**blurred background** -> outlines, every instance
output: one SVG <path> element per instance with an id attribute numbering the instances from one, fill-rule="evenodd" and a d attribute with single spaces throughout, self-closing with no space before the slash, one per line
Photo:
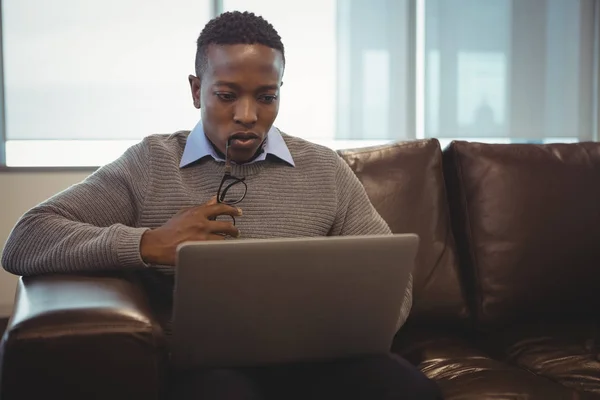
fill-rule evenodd
<path id="1" fill-rule="evenodd" d="M 598 140 L 598 48 L 599 2 L 592 0 L 313 0 L 293 1 L 267 0 L 2 0 L 3 111 L 2 162 L 8 166 L 98 166 L 110 161 L 146 135 L 193 129 L 200 115 L 192 105 L 186 76 L 194 72 L 195 40 L 206 22 L 218 13 L 231 10 L 252 11 L 266 18 L 279 31 L 286 49 L 287 64 L 281 96 L 281 109 L 276 125 L 284 132 L 335 148 L 367 146 L 392 141 L 436 137 L 444 145 L 454 138 L 492 142 L 567 142 Z"/>
<path id="2" fill-rule="evenodd" d="M 281 109 L 276 125 L 288 133 L 338 149 L 434 137 L 444 146 L 453 139 L 505 143 L 515 142 L 538 143 L 598 140 L 598 118 L 600 1 L 588 0 L 101 0 L 0 0 L 0 251 L 14 224 L 27 209 L 85 178 L 99 166 L 116 159 L 125 149 L 150 134 L 193 129 L 200 115 L 192 105 L 186 76 L 194 72 L 195 42 L 206 21 L 226 10 L 250 10 L 267 18 L 282 35 L 288 61 L 281 96 Z M 11 314 L 17 277 L 0 270 L 0 319 Z"/>

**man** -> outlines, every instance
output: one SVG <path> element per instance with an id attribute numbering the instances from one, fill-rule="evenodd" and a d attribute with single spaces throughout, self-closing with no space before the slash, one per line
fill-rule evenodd
<path id="1" fill-rule="evenodd" d="M 251 13 L 224 13 L 208 23 L 197 40 L 196 75 L 189 78 L 194 107 L 201 110 L 201 120 L 192 132 L 150 136 L 128 150 L 117 160 L 101 168 L 81 183 L 62 192 L 26 213 L 15 226 L 5 247 L 2 263 L 6 270 L 21 275 L 61 272 L 79 272 L 115 269 L 139 271 L 144 278 L 158 314 L 163 315 L 167 334 L 176 247 L 184 241 L 339 235 L 388 234 L 390 229 L 370 204 L 364 189 L 349 167 L 331 150 L 279 132 L 273 125 L 278 112 L 285 59 L 280 37 L 269 23 Z M 233 370 L 194 370 L 172 376 L 169 383 L 171 398 L 235 399 L 290 398 L 431 399 L 439 397 L 436 387 L 415 368 L 397 357 L 383 356 L 331 362 Z M 411 284 L 406 293 L 400 326 L 408 315 L 412 302 Z M 226 158 L 230 175 L 224 176 Z"/>

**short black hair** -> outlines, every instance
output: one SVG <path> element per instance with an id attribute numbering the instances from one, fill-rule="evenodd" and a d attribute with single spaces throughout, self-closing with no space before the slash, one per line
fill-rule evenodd
<path id="1" fill-rule="evenodd" d="M 202 31 L 197 41 L 197 48 L 195 64 L 196 73 L 199 78 L 207 65 L 207 52 L 208 48 L 211 44 L 222 45 L 247 44 L 260 44 L 277 50 L 281 52 L 285 64 L 284 46 L 278 33 L 270 23 L 260 16 L 258 16 L 251 12 L 244 12 L 235 11 L 223 13 L 208 22 Z"/>

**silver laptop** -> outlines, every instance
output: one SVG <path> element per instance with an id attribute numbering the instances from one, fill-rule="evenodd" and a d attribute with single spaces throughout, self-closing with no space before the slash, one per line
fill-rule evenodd
<path id="1" fill-rule="evenodd" d="M 236 367 L 323 360 L 389 352 L 395 334 L 409 274 L 413 269 L 419 238 L 414 234 L 397 235 L 305 238 L 295 239 L 240 240 L 185 243 L 178 248 L 173 313 L 173 332 L 171 348 L 171 361 L 174 368 L 205 367 Z"/>

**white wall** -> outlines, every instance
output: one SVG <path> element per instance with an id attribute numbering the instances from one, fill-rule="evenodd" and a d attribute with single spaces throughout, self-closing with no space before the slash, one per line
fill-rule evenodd
<path id="1" fill-rule="evenodd" d="M 0 254 L 4 247 L 4 244 L 12 228 L 20 216 L 30 208 L 49 197 L 86 177 L 88 173 L 80 172 L 6 172 L 0 174 Z M 13 306 L 17 277 L 10 274 L 0 268 L 0 317 L 10 315 Z"/>

